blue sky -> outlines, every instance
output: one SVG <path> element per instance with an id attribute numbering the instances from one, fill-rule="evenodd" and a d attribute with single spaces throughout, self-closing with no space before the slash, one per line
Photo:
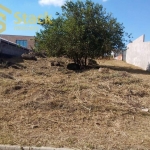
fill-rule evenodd
<path id="1" fill-rule="evenodd" d="M 55 18 L 55 13 L 57 12 L 61 12 L 61 6 L 66 2 L 63 0 L 20 0 L 22 1 L 16 0 L 0 0 L 0 4 L 8 8 L 12 11 L 12 14 L 9 14 L 1 9 L 0 8 L 0 12 L 6 15 L 6 31 L 1 34 L 23 35 L 35 35 L 35 32 L 40 30 L 40 25 L 34 24 L 24 24 L 23 20 L 19 25 L 18 25 L 14 23 L 18 20 L 13 16 L 18 12 L 19 17 L 23 18 L 23 14 L 27 14 L 27 22 L 32 14 L 36 17 L 40 15 L 44 15 L 46 13 Z M 126 32 L 131 33 L 132 33 L 133 39 L 131 40 L 133 40 L 137 38 L 143 34 L 145 34 L 145 39 L 146 41 L 150 41 L 150 0 L 93 0 L 93 2 L 98 3 L 103 5 L 107 12 L 111 12 L 118 22 L 123 23 Z M 19 26 L 21 29 L 16 28 Z M 0 18 L 0 21 L 4 21 Z"/>

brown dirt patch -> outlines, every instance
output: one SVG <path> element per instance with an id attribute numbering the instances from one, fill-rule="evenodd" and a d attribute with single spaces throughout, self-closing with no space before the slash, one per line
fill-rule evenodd
<path id="1" fill-rule="evenodd" d="M 65 67 L 61 66 L 50 66 L 50 62 L 57 59 L 55 58 L 41 58 L 37 61 L 26 61 L 19 63 L 24 66 L 24 68 L 17 70 L 13 68 L 0 69 L 0 144 L 5 144 L 35 146 L 44 146 L 67 147 L 89 150 L 96 149 L 148 149 L 150 146 L 150 112 L 141 112 L 142 108 L 148 108 L 150 111 L 150 83 L 146 81 L 150 79 L 149 74 L 139 68 L 130 65 L 120 61 L 112 60 L 96 60 L 104 70 L 100 71 L 97 69 L 91 69 L 77 72 L 66 70 L 66 64 L 70 61 L 64 58 L 59 59 Z"/>

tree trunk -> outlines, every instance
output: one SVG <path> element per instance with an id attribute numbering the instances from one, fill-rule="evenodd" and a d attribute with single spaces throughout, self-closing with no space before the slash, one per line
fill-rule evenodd
<path id="1" fill-rule="evenodd" d="M 87 55 L 85 58 L 85 63 L 84 61 L 85 68 L 87 65 Z"/>

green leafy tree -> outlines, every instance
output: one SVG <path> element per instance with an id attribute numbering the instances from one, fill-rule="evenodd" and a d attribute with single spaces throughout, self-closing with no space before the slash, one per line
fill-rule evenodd
<path id="1" fill-rule="evenodd" d="M 66 55 L 70 58 L 74 60 L 74 62 L 80 65 L 86 65 L 87 58 L 94 58 L 102 56 L 103 57 L 106 55 L 110 55 L 113 50 L 122 50 L 125 46 L 124 42 L 126 42 L 125 37 L 130 38 L 129 34 L 125 33 L 123 24 L 117 22 L 117 19 L 112 16 L 112 14 L 106 12 L 102 5 L 93 3 L 91 0 L 86 0 L 86 2 L 78 1 L 77 2 L 67 1 L 62 7 L 62 14 L 57 13 L 58 17 L 56 19 L 52 19 L 52 24 L 46 24 L 44 20 L 42 20 L 43 24 L 42 25 L 44 29 L 37 33 L 35 38 L 36 42 L 36 49 L 40 51 L 42 50 L 46 51 L 49 56 L 57 56 Z"/>

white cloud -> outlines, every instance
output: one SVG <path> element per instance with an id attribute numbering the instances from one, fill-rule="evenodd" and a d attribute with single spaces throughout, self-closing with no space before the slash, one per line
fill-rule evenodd
<path id="1" fill-rule="evenodd" d="M 20 24 L 24 24 L 23 20 Z"/>
<path id="2" fill-rule="evenodd" d="M 63 5 L 65 2 L 65 0 L 39 0 L 39 4 L 43 6 L 46 5 L 50 5 L 59 6 L 59 7 Z"/>
<path id="3" fill-rule="evenodd" d="M 109 0 L 102 0 L 103 2 L 107 2 Z"/>
<path id="4" fill-rule="evenodd" d="M 23 22 L 22 20 L 19 24 L 18 21 L 19 20 L 13 20 L 13 23 L 21 25 L 26 23 Z"/>

